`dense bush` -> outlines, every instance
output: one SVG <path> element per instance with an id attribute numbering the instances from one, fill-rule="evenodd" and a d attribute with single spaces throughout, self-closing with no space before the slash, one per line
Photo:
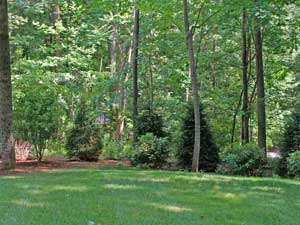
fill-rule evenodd
<path id="1" fill-rule="evenodd" d="M 37 74 L 33 73 L 34 74 L 26 74 L 15 78 L 14 81 L 15 88 L 14 93 L 14 127 L 16 139 L 27 141 L 34 145 L 32 148 L 37 159 L 41 161 L 45 152 L 48 148 L 51 141 L 57 137 L 60 128 L 59 124 L 62 125 L 64 113 L 63 108 L 59 101 L 57 88 L 48 80 L 46 80 L 44 75 Z"/>
<path id="2" fill-rule="evenodd" d="M 110 137 L 110 135 L 105 135 L 103 139 L 103 149 L 101 155 L 103 158 L 110 159 L 119 160 L 124 159 L 128 159 L 132 158 L 133 152 L 133 143 L 132 145 L 131 141 L 125 140 L 126 141 L 115 140 Z"/>
<path id="3" fill-rule="evenodd" d="M 139 139 L 135 147 L 135 154 L 133 157 L 133 162 L 132 160 L 133 165 L 145 165 L 154 168 L 160 168 L 165 164 L 168 157 L 169 156 L 168 141 L 166 138 L 159 138 L 154 135 L 155 134 L 150 133 L 146 133 L 145 135 L 139 137 Z"/>
<path id="4" fill-rule="evenodd" d="M 191 169 L 193 153 L 194 145 L 194 111 L 193 104 L 190 103 L 187 108 L 187 111 L 183 119 L 182 130 L 181 142 L 178 147 L 177 155 L 179 166 L 185 169 Z M 209 126 L 206 120 L 205 114 L 203 112 L 202 107 L 200 107 L 201 125 L 201 147 L 199 163 L 199 169 L 208 172 L 212 172 L 216 170 L 219 160 L 219 153 L 218 155 L 219 150 L 216 144 L 214 143 L 212 135 L 210 131 Z"/>
<path id="5" fill-rule="evenodd" d="M 264 150 L 252 144 L 248 144 L 243 146 L 236 146 L 230 149 L 223 153 L 222 157 L 222 161 L 218 168 L 217 172 L 219 173 L 231 175 L 245 175 L 247 176 L 260 175 L 263 164 L 264 164 L 265 154 Z"/>
<path id="6" fill-rule="evenodd" d="M 291 153 L 287 160 L 287 164 L 288 172 L 289 176 L 294 177 L 300 178 L 300 151 L 295 152 Z"/>
<path id="7" fill-rule="evenodd" d="M 81 103 L 78 113 L 77 113 L 74 125 L 67 139 L 66 147 L 68 158 L 77 158 L 81 160 L 88 161 L 97 161 L 102 147 L 102 145 L 99 128 L 95 121 L 90 119 L 87 114 L 87 106 L 85 103 Z"/>
<path id="8" fill-rule="evenodd" d="M 295 112 L 287 118 L 286 124 L 285 131 L 282 143 L 281 152 L 282 158 L 280 164 L 278 173 L 282 176 L 286 176 L 288 173 L 287 163 L 287 159 L 291 153 L 296 151 L 300 151 L 300 114 L 299 112 Z"/>
<path id="9" fill-rule="evenodd" d="M 137 120 L 137 125 L 136 129 L 137 135 L 138 137 L 146 134 L 147 133 L 152 133 L 157 137 L 164 137 L 167 135 L 166 134 L 163 129 L 163 121 L 162 116 L 151 110 L 143 110 L 142 113 L 141 111 Z"/>

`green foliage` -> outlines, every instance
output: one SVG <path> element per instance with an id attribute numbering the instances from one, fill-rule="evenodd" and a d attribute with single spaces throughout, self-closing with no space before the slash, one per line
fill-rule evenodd
<path id="1" fill-rule="evenodd" d="M 233 147 L 233 148 L 228 150 L 223 153 L 221 165 L 219 165 L 217 172 L 222 174 L 233 175 L 242 175 L 251 176 L 260 175 L 264 160 L 265 154 L 264 150 L 252 144 L 249 144 L 241 146 L 239 145 Z"/>
<path id="2" fill-rule="evenodd" d="M 287 164 L 288 174 L 289 176 L 294 177 L 300 178 L 300 151 L 297 151 L 290 154 L 287 160 Z"/>
<path id="3" fill-rule="evenodd" d="M 133 157 L 132 163 L 135 165 L 145 165 L 154 168 L 161 168 L 166 162 L 169 155 L 168 142 L 167 138 L 159 138 L 154 135 L 155 134 L 150 133 L 146 133 L 145 135 L 140 136 L 138 142 L 136 143 L 135 150 L 135 154 Z"/>
<path id="4" fill-rule="evenodd" d="M 287 118 L 284 136 L 283 138 L 281 154 L 282 155 L 282 159 L 280 163 L 279 172 L 278 170 L 279 175 L 283 176 L 287 175 L 288 171 L 287 165 L 287 159 L 291 153 L 296 151 L 300 151 L 300 113 L 295 111 L 289 116 Z"/>
<path id="5" fill-rule="evenodd" d="M 89 119 L 87 112 L 87 104 L 81 102 L 78 113 L 77 113 L 74 125 L 67 139 L 66 148 L 68 157 L 71 158 L 75 157 L 81 160 L 90 161 L 97 161 L 99 157 L 102 148 L 102 144 L 100 134 L 100 130 L 95 120 Z"/>
<path id="6" fill-rule="evenodd" d="M 111 140 L 110 137 L 107 141 L 107 139 L 104 139 L 103 148 L 101 155 L 103 157 L 107 159 L 111 159 L 115 160 L 123 158 L 122 157 L 122 146 L 119 141 L 115 140 Z"/>
<path id="7" fill-rule="evenodd" d="M 193 153 L 194 145 L 194 113 L 193 104 L 190 103 L 187 107 L 187 110 L 184 116 L 182 123 L 182 129 L 181 142 L 178 147 L 177 155 L 179 166 L 185 169 L 191 169 Z M 212 135 L 210 131 L 209 125 L 206 120 L 206 116 L 203 111 L 203 107 L 200 107 L 201 125 L 201 146 L 199 164 L 199 169 L 205 171 L 211 172 L 216 170 L 219 160 L 219 156 L 218 154 L 219 150 L 216 144 L 214 143 Z"/>
<path id="8" fill-rule="evenodd" d="M 141 136 L 146 134 L 147 133 L 152 133 L 157 137 L 164 137 L 167 135 L 166 134 L 163 129 L 163 121 L 162 116 L 151 110 L 143 110 L 139 115 L 137 122 L 137 128 L 136 126 L 137 132 L 137 136 Z"/>
<path id="9" fill-rule="evenodd" d="M 16 139 L 24 140 L 28 141 L 34 145 L 35 154 L 37 159 L 41 161 L 43 157 L 45 150 L 49 147 L 49 143 L 53 141 L 57 136 L 59 132 L 59 124 L 63 125 L 63 120 L 64 112 L 57 95 L 57 91 L 50 81 L 46 80 L 42 75 L 40 77 L 38 74 L 30 75 L 25 74 L 21 76 L 15 77 L 13 82 L 16 88 L 14 92 L 14 123 Z"/>
<path id="10" fill-rule="evenodd" d="M 101 155 L 103 157 L 107 159 L 121 160 L 122 159 L 131 159 L 134 153 L 133 152 L 133 145 L 130 140 L 126 141 L 121 141 L 113 139 L 108 135 L 105 135 L 103 139 L 103 149 Z"/>

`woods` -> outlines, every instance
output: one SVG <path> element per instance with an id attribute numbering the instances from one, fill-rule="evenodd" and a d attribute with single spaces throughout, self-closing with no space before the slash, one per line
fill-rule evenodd
<path id="1" fill-rule="evenodd" d="M 0 225 L 27 224 L 90 224 L 196 224 L 221 225 L 254 224 L 295 225 L 299 223 L 300 213 L 299 185 L 300 167 L 300 2 L 295 0 L 201 0 L 197 1 L 187 0 L 113 0 L 0 0 L 0 194 Z"/>
<path id="2" fill-rule="evenodd" d="M 194 114 L 190 114 L 194 120 L 193 133 L 193 147 L 191 171 L 196 172 L 207 165 L 199 165 L 202 152 L 201 136 L 202 124 L 211 133 L 209 141 L 218 147 L 221 168 L 225 156 L 240 145 L 257 146 L 265 151 L 264 163 L 260 167 L 268 167 L 267 153 L 273 149 L 284 152 L 285 129 L 290 113 L 299 110 L 296 106 L 297 99 L 290 90 L 298 84 L 298 25 L 299 17 L 296 12 L 299 8 L 298 2 L 226 1 L 206 1 L 194 2 L 185 0 L 164 2 L 148 1 L 87 2 L 77 1 L 16 1 L 1 1 L 1 147 L 3 166 L 9 168 L 14 166 L 14 140 L 32 143 L 34 154 L 40 161 L 44 155 L 68 155 L 66 145 L 74 128 L 79 136 L 85 137 L 83 143 L 104 143 L 95 151 L 104 157 L 132 160 L 136 154 L 135 145 L 144 134 L 153 133 L 152 139 L 167 138 L 167 160 L 175 167 L 179 166 L 178 149 L 182 144 L 185 109 L 193 101 Z M 86 132 L 75 127 L 84 101 L 86 122 L 97 131 L 90 137 Z M 92 137 L 100 140 L 88 141 Z M 206 156 L 215 158 L 214 154 Z M 10 44 L 8 38 L 8 31 L 10 35 Z M 204 117 L 202 121 L 200 110 Z"/>

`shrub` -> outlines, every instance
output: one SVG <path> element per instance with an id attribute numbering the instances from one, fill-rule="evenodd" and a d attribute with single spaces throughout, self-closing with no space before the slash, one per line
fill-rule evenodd
<path id="1" fill-rule="evenodd" d="M 287 119 L 286 123 L 284 136 L 283 138 L 281 152 L 282 158 L 279 167 L 279 172 L 278 170 L 279 175 L 284 176 L 288 175 L 288 170 L 287 165 L 288 167 L 287 159 L 292 152 L 300 151 L 300 113 L 298 112 L 293 112 Z"/>
<path id="2" fill-rule="evenodd" d="M 143 110 L 142 113 L 141 111 L 137 120 L 137 125 L 136 129 L 137 135 L 138 137 L 146 134 L 147 133 L 152 133 L 157 137 L 164 137 L 167 135 L 166 134 L 163 130 L 163 120 L 161 116 L 155 112 L 154 112 L 151 110 Z"/>
<path id="3" fill-rule="evenodd" d="M 35 74 L 29 75 L 20 76 L 20 77 L 14 81 L 15 86 L 14 97 L 14 121 L 15 139 L 24 140 L 29 142 L 33 145 L 32 148 L 37 159 L 41 161 L 47 148 L 51 140 L 55 139 L 59 132 L 58 124 L 62 124 L 62 118 L 64 114 L 63 108 L 59 101 L 57 91 L 50 81 L 46 80 L 45 75 Z"/>
<path id="4" fill-rule="evenodd" d="M 115 160 L 120 159 L 122 158 L 121 153 L 122 155 L 122 146 L 119 141 L 115 140 L 107 140 L 109 141 L 104 141 L 103 148 L 101 155 L 102 156 L 107 159 L 111 159 Z"/>
<path id="5" fill-rule="evenodd" d="M 97 161 L 99 157 L 100 151 L 102 147 L 102 144 L 100 136 L 100 131 L 98 125 L 93 120 L 89 120 L 88 116 L 86 111 L 87 107 L 85 103 L 81 103 L 79 110 L 76 117 L 74 126 L 71 131 L 67 139 L 66 147 L 68 158 L 77 158 L 81 160 L 88 161 Z"/>
<path id="6" fill-rule="evenodd" d="M 105 135 L 103 141 L 103 149 L 101 155 L 103 157 L 107 159 L 119 160 L 124 159 L 131 159 L 133 155 L 133 143 L 132 145 L 131 141 L 126 141 L 112 140 L 110 136 L 111 135 Z"/>
<path id="7" fill-rule="evenodd" d="M 145 165 L 154 168 L 160 168 L 165 164 L 168 157 L 169 156 L 168 141 L 166 138 L 159 138 L 154 135 L 155 134 L 149 133 L 144 134 L 146 135 L 141 136 L 136 144 L 135 149 L 135 154 L 133 157 L 133 162 L 132 160 L 133 165 Z"/>
<path id="8" fill-rule="evenodd" d="M 294 177 L 300 178 L 300 151 L 295 152 L 291 153 L 287 160 L 287 164 L 288 172 L 289 176 Z"/>
<path id="9" fill-rule="evenodd" d="M 248 176 L 259 175 L 260 172 L 264 161 L 265 155 L 264 150 L 256 146 L 251 144 L 246 144 L 248 145 L 240 146 L 236 146 L 231 149 L 230 149 L 223 153 L 221 165 L 219 165 L 217 172 L 220 173 L 230 175 L 244 175 Z"/>
<path id="10" fill-rule="evenodd" d="M 187 110 L 183 119 L 182 126 L 182 130 L 181 141 L 178 147 L 177 154 L 178 162 L 180 167 L 186 169 L 191 169 L 192 161 L 194 146 L 194 111 L 193 104 L 190 103 L 187 108 Z M 200 107 L 201 125 L 201 147 L 199 163 L 199 169 L 208 172 L 212 172 L 216 170 L 219 160 L 219 156 L 218 154 L 219 150 L 217 146 L 214 142 L 204 113 L 202 107 Z"/>

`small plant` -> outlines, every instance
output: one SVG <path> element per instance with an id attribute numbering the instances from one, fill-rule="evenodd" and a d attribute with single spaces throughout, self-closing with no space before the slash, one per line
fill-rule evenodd
<path id="1" fill-rule="evenodd" d="M 291 153 L 287 160 L 288 175 L 292 177 L 300 178 L 300 151 L 295 152 Z"/>
<path id="2" fill-rule="evenodd" d="M 125 140 L 119 141 L 121 140 L 113 140 L 110 135 L 104 135 L 103 142 L 103 149 L 101 155 L 103 158 L 117 160 L 127 159 L 131 159 L 133 154 L 133 144 L 128 139 L 127 141 Z"/>
<path id="3" fill-rule="evenodd" d="M 136 144 L 135 150 L 136 152 L 133 158 L 132 164 L 137 165 L 145 165 L 154 168 L 161 168 L 166 162 L 169 155 L 168 142 L 169 141 L 165 138 L 159 138 L 154 135 L 155 134 L 149 133 L 144 134 L 146 135 L 141 136 Z"/>
<path id="4" fill-rule="evenodd" d="M 106 136 L 104 137 L 103 146 L 103 150 L 101 156 L 107 159 L 110 159 L 117 160 L 122 158 L 122 147 L 121 143 L 117 140 L 111 140 L 110 136 Z"/>
<path id="5" fill-rule="evenodd" d="M 71 131 L 69 136 L 67 138 L 67 142 L 66 146 L 67 154 L 69 158 L 77 158 L 81 160 L 88 161 L 97 161 L 100 155 L 100 151 L 102 148 L 102 144 L 100 136 L 100 131 L 98 126 L 94 120 L 90 120 L 87 115 L 86 108 L 87 110 L 87 105 L 83 102 L 82 102 L 76 117 L 74 126 Z"/>
<path id="6" fill-rule="evenodd" d="M 230 149 L 223 153 L 222 161 L 217 170 L 218 173 L 230 175 L 241 175 L 250 176 L 259 175 L 262 166 L 264 161 L 264 150 L 256 146 L 251 144 L 246 144 L 248 145 L 240 146 L 236 146 L 231 149 Z"/>

